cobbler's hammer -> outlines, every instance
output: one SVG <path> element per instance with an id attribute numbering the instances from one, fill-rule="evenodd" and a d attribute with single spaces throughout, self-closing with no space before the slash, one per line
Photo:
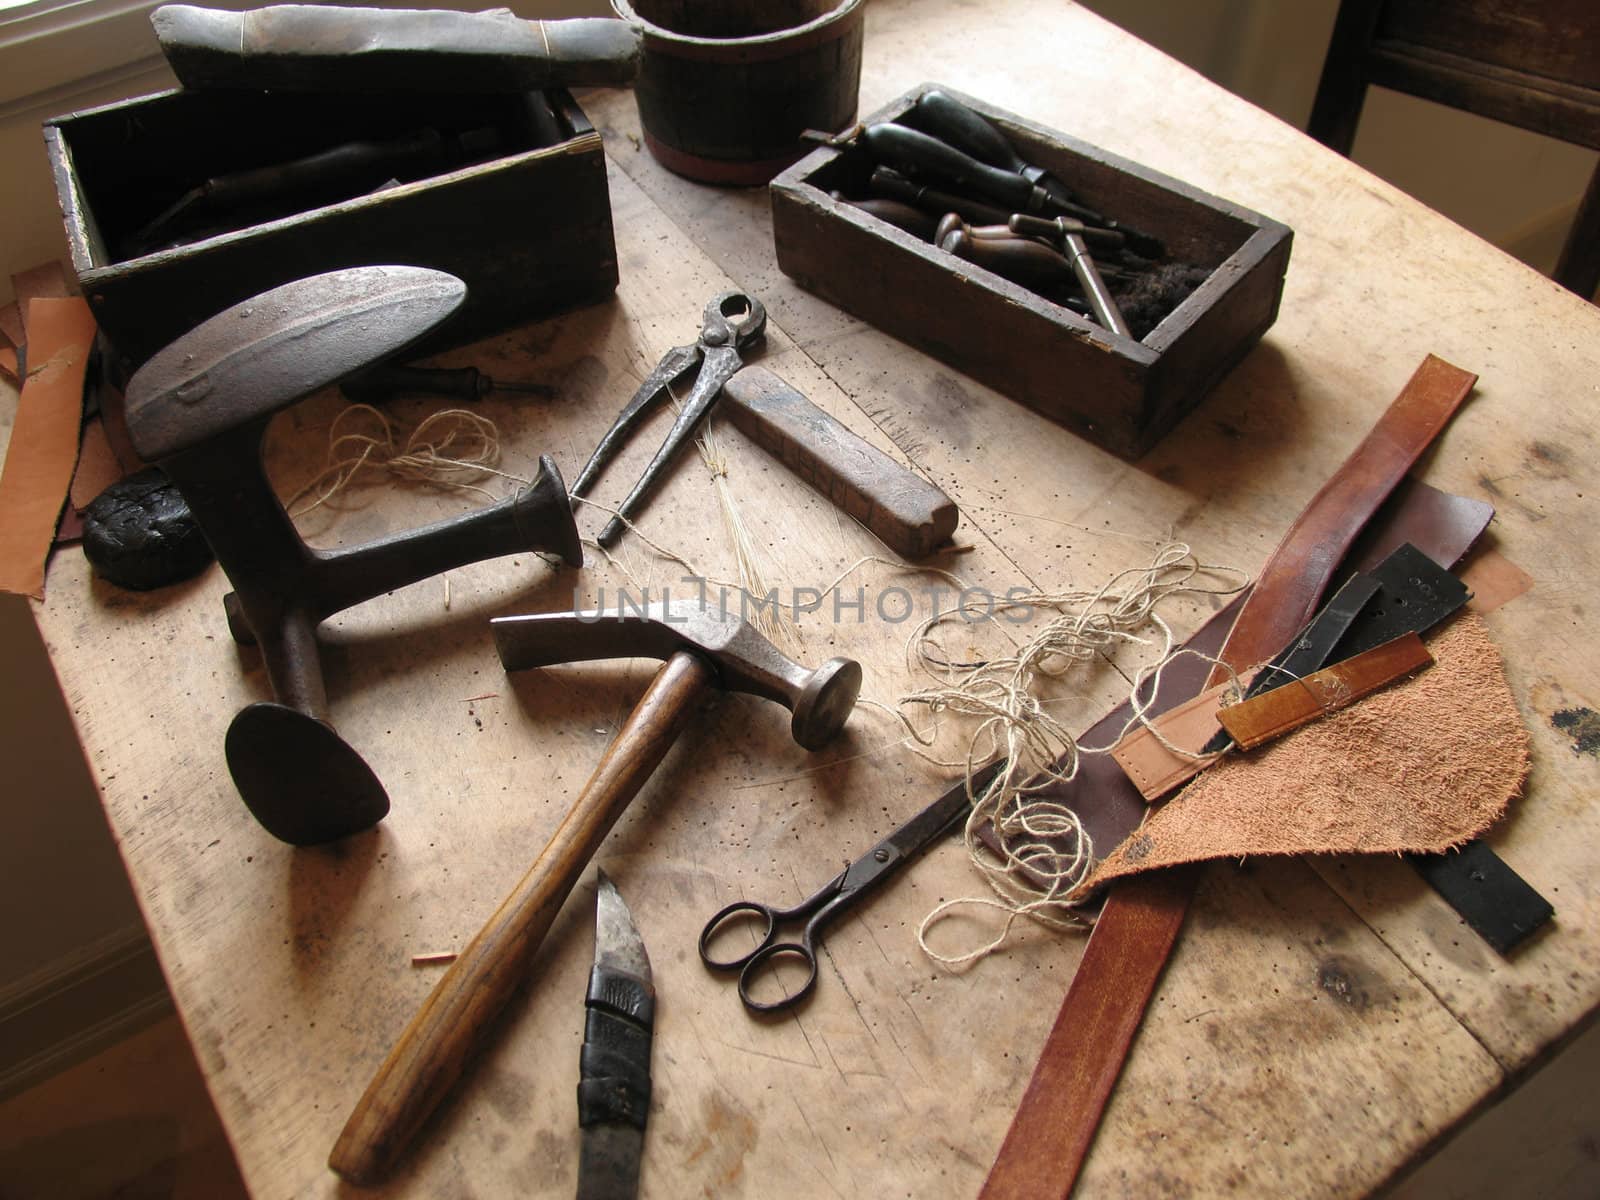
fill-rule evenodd
<path id="1" fill-rule="evenodd" d="M 543 852 L 430 994 L 359 1101 L 330 1155 L 329 1166 L 340 1176 L 363 1185 L 386 1177 L 415 1133 L 457 1078 L 496 1014 L 523 980 L 554 918 L 609 830 L 661 761 L 707 689 L 714 686 L 771 699 L 792 710 L 791 733 L 807 749 L 818 749 L 840 733 L 860 691 L 861 668 L 852 660 L 837 657 L 810 671 L 789 659 L 744 620 L 704 606 L 650 604 L 644 614 L 548 614 L 498 618 L 491 623 L 502 662 L 509 671 L 612 658 L 657 657 L 665 661 Z"/>

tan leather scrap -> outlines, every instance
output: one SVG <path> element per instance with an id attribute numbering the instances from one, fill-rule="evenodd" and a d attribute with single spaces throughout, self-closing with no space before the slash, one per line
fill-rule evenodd
<path id="1" fill-rule="evenodd" d="M 1429 664 L 1431 660 L 1419 637 L 1412 634 L 1241 703 L 1229 704 L 1230 699 L 1247 687 L 1255 672 L 1241 672 L 1237 684 L 1231 680 L 1214 686 L 1123 736 L 1110 753 L 1147 802 L 1158 800 L 1197 775 L 1212 759 L 1194 757 L 1221 727 L 1246 751 Z"/>
<path id="2" fill-rule="evenodd" d="M 1248 684 L 1248 677 L 1242 675 L 1237 686 L 1231 679 L 1216 685 L 1126 734 L 1111 750 L 1111 755 L 1147 801 L 1156 801 L 1196 775 L 1208 761 L 1174 753 L 1172 746 L 1195 756 L 1219 730 L 1218 712 L 1221 706 Z"/>
<path id="3" fill-rule="evenodd" d="M 1219 709 L 1216 717 L 1240 749 L 1249 751 L 1312 720 L 1343 708 L 1384 686 L 1432 664 L 1433 660 L 1417 633 L 1408 633 L 1350 658 L 1242 702 Z"/>
<path id="4" fill-rule="evenodd" d="M 1231 755 L 1206 771 L 1096 868 L 1090 886 L 1161 867 L 1212 859 L 1240 859 L 1264 854 L 1442 852 L 1484 833 L 1502 814 L 1527 777 L 1530 740 L 1509 687 L 1500 657 L 1480 618 L 1465 612 L 1431 642 L 1436 666 L 1298 730 L 1252 756 Z"/>
<path id="5" fill-rule="evenodd" d="M 1490 612 L 1530 590 L 1534 583 L 1532 577 L 1497 551 L 1491 548 L 1473 556 L 1458 576 L 1473 593 L 1469 606 L 1472 611 L 1482 614 Z"/>

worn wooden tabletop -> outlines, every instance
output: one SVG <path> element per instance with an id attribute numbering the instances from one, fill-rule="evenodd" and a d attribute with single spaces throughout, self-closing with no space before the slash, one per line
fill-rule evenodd
<path id="1" fill-rule="evenodd" d="M 1430 483 L 1496 504 L 1493 543 L 1534 578 L 1533 589 L 1488 617 L 1533 740 L 1533 776 L 1490 844 L 1556 905 L 1555 925 L 1508 963 L 1491 952 L 1398 860 L 1258 861 L 1210 868 L 1080 1182 L 1083 1195 L 1361 1195 L 1384 1183 L 1588 1020 L 1600 998 L 1600 903 L 1592 873 L 1600 762 L 1553 718 L 1600 707 L 1600 670 L 1586 624 L 1596 582 L 1600 313 L 1420 205 L 1079 8 L 1061 5 L 874 0 L 868 16 L 862 111 L 932 79 L 1284 221 L 1296 234 L 1280 319 L 1261 345 L 1144 460 L 1124 463 L 806 294 L 777 271 L 764 192 L 703 188 L 666 174 L 641 148 L 631 95 L 596 91 L 581 98 L 606 140 L 622 282 L 613 301 L 446 356 L 503 376 L 557 382 L 559 399 L 488 400 L 514 474 L 551 452 L 570 476 L 660 352 L 693 338 L 704 301 L 733 285 L 759 296 L 772 314 L 765 363 L 865 437 L 926 473 L 961 504 L 964 553 L 938 563 L 983 587 L 1096 585 L 1177 535 L 1207 560 L 1255 571 L 1293 517 L 1430 351 L 1481 375 L 1480 387 L 1424 464 Z M 57 554 L 38 616 L 161 960 L 247 1182 L 262 1197 L 339 1194 L 324 1159 L 366 1082 L 437 977 L 410 957 L 463 946 L 542 847 L 653 669 L 642 662 L 503 673 L 486 632 L 491 615 L 566 608 L 628 583 L 676 584 L 686 569 L 625 541 L 627 575 L 594 556 L 579 573 L 525 555 L 466 568 L 366 604 L 328 622 L 326 664 L 334 721 L 388 785 L 395 807 L 381 827 L 328 849 L 292 850 L 261 831 L 236 798 L 222 758 L 222 734 L 237 708 L 268 693 L 259 662 L 227 637 L 221 572 L 150 596 L 123 593 L 92 578 L 77 552 Z M 876 709 L 858 710 L 841 744 L 810 756 L 791 742 L 782 710 L 745 696 L 708 704 L 597 856 L 632 907 L 650 951 L 660 1000 L 643 1195 L 962 1196 L 979 1190 L 1083 949 L 1081 936 L 1031 927 L 966 972 L 942 970 L 916 946 L 916 924 L 938 900 L 982 890 L 954 840 L 937 848 L 830 935 L 816 996 L 797 1016 L 756 1023 L 694 952 L 705 917 L 734 897 L 795 901 L 935 795 L 947 775 L 917 759 Z M 384 1195 L 571 1195 L 576 1171 L 575 1087 L 594 892 L 588 881 L 572 897 L 496 1036 Z M 877 544 L 762 452 L 726 428 L 730 487 L 778 585 L 824 587 Z M 842 652 L 864 663 L 867 696 L 889 703 L 916 683 L 901 652 L 908 625 L 882 619 L 873 598 L 938 578 L 873 562 L 842 585 L 867 608 L 802 618 L 789 648 L 810 664 Z M 733 555 L 707 471 L 685 461 L 643 519 L 642 530 L 713 579 L 734 577 Z M 474 506 L 480 497 L 378 485 L 301 521 L 317 544 L 352 542 Z M 288 491 L 316 471 L 339 400 L 322 395 L 280 417 L 268 442 L 275 478 Z M 1108 672 L 1074 683 L 1059 711 L 1087 726 L 1125 685 Z M 619 463 L 601 497 L 636 475 L 659 424 Z M 1168 611 L 1183 633 L 1205 612 L 1192 603 Z M 944 930 L 953 942 L 983 934 L 980 917 Z"/>

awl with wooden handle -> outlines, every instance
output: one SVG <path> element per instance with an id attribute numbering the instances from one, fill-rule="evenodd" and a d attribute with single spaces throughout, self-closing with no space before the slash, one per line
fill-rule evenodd
<path id="1" fill-rule="evenodd" d="M 738 428 L 905 558 L 924 557 L 950 540 L 960 519 L 957 506 L 942 490 L 861 439 L 772 372 L 758 366 L 746 366 L 723 385 L 723 414 Z"/>
<path id="2" fill-rule="evenodd" d="M 629 22 L 604 17 L 524 21 L 503 8 L 480 12 L 392 9 L 315 4 L 278 5 L 237 12 L 181 4 L 156 7 L 151 18 L 163 53 L 183 86 L 329 91 L 411 90 L 473 92 L 523 92 L 551 87 L 625 85 L 637 75 L 642 34 Z"/>

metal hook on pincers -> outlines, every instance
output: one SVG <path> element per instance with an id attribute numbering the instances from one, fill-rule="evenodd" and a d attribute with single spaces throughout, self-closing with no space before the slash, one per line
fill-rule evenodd
<path id="1" fill-rule="evenodd" d="M 617 541 L 645 497 L 670 462 L 707 416 L 726 382 L 743 366 L 741 352 L 764 338 L 767 315 L 760 302 L 745 293 L 732 291 L 716 295 L 706 306 L 701 333 L 696 342 L 667 351 L 601 440 L 570 489 L 580 497 L 643 421 L 652 407 L 668 398 L 670 387 L 698 368 L 694 384 L 662 446 L 596 539 L 600 546 L 608 548 Z"/>

